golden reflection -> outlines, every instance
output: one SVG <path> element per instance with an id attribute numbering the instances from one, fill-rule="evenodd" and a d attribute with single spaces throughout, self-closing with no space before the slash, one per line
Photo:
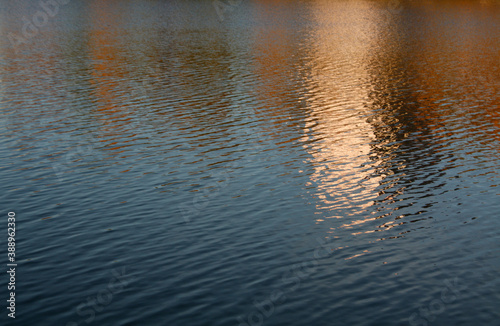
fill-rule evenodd
<path id="1" fill-rule="evenodd" d="M 365 250 L 362 253 L 356 254 L 347 258 L 344 259 L 347 260 L 348 260 L 362 256 L 370 252 L 371 251 Z"/>
<path id="2" fill-rule="evenodd" d="M 472 6 L 478 6 L 477 2 L 463 1 L 449 9 L 453 20 L 461 23 L 448 27 L 440 15 L 438 6 L 450 6 L 448 2 L 422 7 L 412 2 L 411 9 L 426 17 L 418 24 L 406 24 L 402 14 L 406 7 L 397 12 L 384 12 L 376 2 L 335 3 L 319 1 L 311 4 L 316 25 L 310 40 L 313 44 L 307 55 L 311 58 L 311 74 L 307 80 L 306 101 L 310 114 L 305 127 L 316 140 L 313 146 L 303 146 L 311 154 L 315 171 L 311 177 L 311 184 L 317 185 L 318 209 L 332 211 L 331 218 L 357 216 L 356 220 L 347 219 L 338 228 L 353 229 L 353 235 L 388 230 L 406 224 L 405 215 L 392 216 L 399 208 L 398 203 L 415 181 L 433 182 L 438 174 L 450 167 L 442 166 L 437 168 L 443 146 L 449 146 L 450 137 L 469 137 L 464 129 L 483 134 L 484 141 L 491 141 L 489 136 L 494 135 L 498 140 L 499 118 L 500 52 L 495 38 L 487 24 L 499 10 L 483 1 L 484 10 L 467 10 Z M 416 169 L 430 171 L 416 178 L 408 176 Z M 364 224 L 373 225 L 360 232 L 355 229 Z M 406 139 L 416 133 L 420 134 L 418 138 Z M 324 214 L 316 221 L 324 224 Z"/>
<path id="3" fill-rule="evenodd" d="M 311 183 L 317 184 L 318 209 L 331 211 L 329 218 L 339 218 L 349 216 L 361 216 L 377 196 L 375 189 L 381 179 L 370 175 L 372 171 L 363 167 L 369 156 L 371 150 L 370 143 L 374 137 L 371 125 L 366 120 L 366 104 L 370 90 L 365 87 L 369 78 L 367 68 L 371 49 L 377 41 L 378 31 L 373 22 L 380 12 L 374 10 L 371 4 L 359 1 L 354 4 L 317 2 L 312 4 L 314 20 L 318 23 L 310 39 L 312 45 L 309 54 L 312 70 L 307 85 L 308 90 L 305 96 L 310 115 L 305 125 L 305 129 L 311 129 L 316 141 L 313 146 L 303 146 L 310 153 L 314 172 L 311 177 Z M 372 219 L 368 217 L 354 223 L 360 224 Z"/>

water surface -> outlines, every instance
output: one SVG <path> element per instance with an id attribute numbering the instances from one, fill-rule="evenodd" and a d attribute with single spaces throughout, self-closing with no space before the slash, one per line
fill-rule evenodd
<path id="1" fill-rule="evenodd" d="M 500 6 L 498 1 L 246 1 L 215 8 L 212 1 L 70 1 L 43 22 L 38 1 L 0 1 L 0 164 L 2 216 L 14 210 L 17 220 L 17 316 L 8 324 L 25 325 L 435 325 L 498 325 L 499 307 L 500 116 Z M 125 268 L 127 284 L 109 298 L 107 285 Z M 36 31 L 23 30 L 26 21 L 40 24 Z"/>

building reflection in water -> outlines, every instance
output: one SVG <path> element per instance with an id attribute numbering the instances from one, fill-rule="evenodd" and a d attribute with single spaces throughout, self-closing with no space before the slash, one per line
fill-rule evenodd
<path id="1" fill-rule="evenodd" d="M 493 143 L 492 134 L 498 139 L 499 75 L 499 57 L 494 52 L 494 36 L 488 26 L 480 24 L 481 18 L 465 9 L 471 3 L 466 1 L 456 8 L 456 14 L 463 15 L 464 25 L 459 37 L 436 16 L 438 11 L 426 12 L 426 19 L 419 24 L 405 24 L 404 19 L 411 19 L 411 12 L 421 10 L 418 5 L 404 6 L 397 12 L 388 13 L 370 2 L 358 2 L 355 9 L 338 3 L 335 18 L 327 10 L 333 6 L 319 3 L 312 5 L 316 27 L 310 39 L 311 68 L 305 94 L 309 115 L 305 129 L 308 136 L 316 139 L 313 146 L 303 146 L 311 154 L 314 170 L 311 181 L 317 191 L 319 217 L 318 222 L 325 222 L 324 218 L 343 218 L 342 222 L 332 224 L 332 231 L 337 228 L 352 229 L 353 234 L 368 233 L 386 230 L 423 219 L 431 218 L 432 196 L 442 196 L 451 190 L 444 181 L 447 171 L 464 165 L 462 152 L 470 142 Z M 412 227 L 403 227 L 391 236 L 401 236 Z M 372 227 L 365 227 L 359 232 L 356 226 L 372 222 Z M 489 151 L 486 145 L 486 155 L 498 155 L 498 151 Z M 469 97 L 482 99 L 480 107 Z"/>

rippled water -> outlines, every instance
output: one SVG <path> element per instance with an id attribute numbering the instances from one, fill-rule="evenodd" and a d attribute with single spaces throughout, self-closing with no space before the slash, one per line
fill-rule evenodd
<path id="1" fill-rule="evenodd" d="M 500 110 L 500 2 L 493 0 L 471 1 L 236 1 L 231 5 L 209 1 L 70 1 L 45 14 L 39 1 L 0 1 L 0 164 L 2 220 L 6 230 L 7 212 L 16 212 L 16 320 L 8 319 L 5 307 L 0 318 L 17 325 L 498 325 L 499 313 Z M 115 287 L 116 275 L 125 273 L 125 280 Z M 8 299 L 7 287 L 2 285 L 1 298 Z M 4 271 L 1 284 L 9 282 Z"/>

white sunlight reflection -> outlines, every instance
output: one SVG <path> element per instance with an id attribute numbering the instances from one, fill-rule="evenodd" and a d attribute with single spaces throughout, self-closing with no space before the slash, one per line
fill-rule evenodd
<path id="1" fill-rule="evenodd" d="M 322 211 L 326 210 L 331 213 L 321 215 L 329 218 L 345 218 L 351 216 L 365 216 L 361 220 L 347 221 L 342 227 L 349 227 L 354 224 L 361 224 L 375 219 L 364 213 L 378 195 L 376 189 L 381 179 L 373 176 L 373 166 L 366 168 L 365 164 L 370 161 L 369 157 L 371 149 L 370 143 L 374 138 L 372 127 L 367 121 L 370 86 L 368 69 L 371 53 L 379 37 L 376 22 L 383 18 L 375 16 L 386 14 L 373 8 L 373 4 L 358 2 L 354 4 L 340 3 L 336 6 L 325 6 L 320 3 L 315 4 L 313 14 L 318 25 L 312 37 L 311 56 L 312 60 L 311 79 L 308 83 L 309 89 L 306 100 L 311 111 L 311 115 L 305 130 L 312 130 L 310 137 L 316 138 L 314 147 L 305 148 L 310 152 L 315 171 L 311 177 L 311 183 L 317 186 L 317 197 L 321 200 L 316 209 Z M 333 8 L 337 15 L 331 14 Z M 324 220 L 318 219 L 318 223 Z"/>

